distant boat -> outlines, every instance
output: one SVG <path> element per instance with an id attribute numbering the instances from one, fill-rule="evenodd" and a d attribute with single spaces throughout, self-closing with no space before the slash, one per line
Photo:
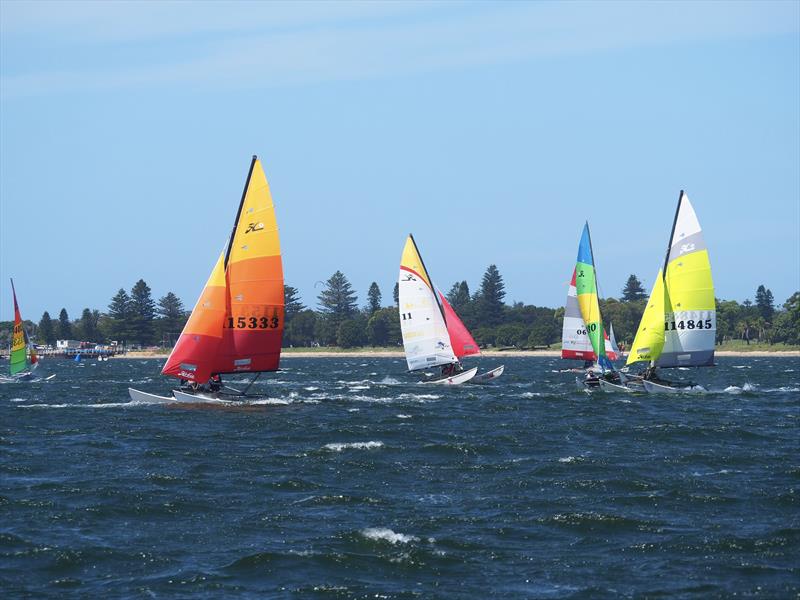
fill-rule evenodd
<path id="1" fill-rule="evenodd" d="M 14 319 L 12 336 L 9 355 L 9 377 L 2 377 L 3 381 L 10 382 L 33 380 L 33 372 L 38 366 L 38 356 L 34 347 L 29 343 L 29 339 L 25 330 L 17 300 L 13 279 L 11 279 L 12 292 L 14 309 Z"/>
<path id="2" fill-rule="evenodd" d="M 692 384 L 676 384 L 660 380 L 656 372 L 657 367 L 714 367 L 716 324 L 716 312 L 715 295 L 708 251 L 697 216 L 685 192 L 681 190 L 663 267 L 659 270 L 627 360 L 627 365 L 645 361 L 649 365 L 643 374 L 643 385 L 648 392 L 702 391 L 703 387 Z"/>
<path id="3" fill-rule="evenodd" d="M 613 350 L 603 324 L 599 305 L 597 279 L 588 221 L 584 226 L 579 244 L 577 259 L 568 291 L 562 330 L 562 358 L 584 360 L 586 364 L 595 363 L 588 369 L 585 380 L 577 380 L 579 384 L 592 388 L 599 387 L 599 379 L 610 377 L 619 381 L 619 377 L 611 361 L 616 359 L 617 355 Z"/>
<path id="4" fill-rule="evenodd" d="M 454 353 L 460 362 L 465 356 L 480 355 L 480 349 L 469 331 L 440 290 L 437 290 L 441 304 L 443 308 L 446 322 L 446 326 Z M 484 373 L 478 374 L 469 381 L 469 383 L 484 383 L 492 381 L 500 377 L 504 370 L 504 364 Z"/>
<path id="5" fill-rule="evenodd" d="M 445 311 L 421 257 L 413 236 L 409 235 L 406 242 L 401 259 L 398 284 L 400 323 L 406 359 L 409 371 L 431 370 L 442 366 L 442 375 L 425 382 L 449 385 L 459 385 L 472 379 L 477 374 L 477 367 L 467 370 L 461 370 L 461 365 L 453 347 L 446 322 Z"/>
<path id="6" fill-rule="evenodd" d="M 258 157 L 253 156 L 242 196 L 228 243 L 216 262 L 209 278 L 178 340 L 162 370 L 162 374 L 180 379 L 187 386 L 174 392 L 173 397 L 159 396 L 129 389 L 131 399 L 147 401 L 185 401 L 198 402 L 245 398 L 250 387 L 262 372 L 276 371 L 279 367 L 284 320 L 284 283 L 278 230 L 274 206 L 266 177 Z M 220 377 L 226 374 L 252 374 L 256 375 L 242 391 L 223 384 Z"/>

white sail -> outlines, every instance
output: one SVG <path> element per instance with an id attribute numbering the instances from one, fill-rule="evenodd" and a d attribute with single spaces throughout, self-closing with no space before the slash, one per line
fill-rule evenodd
<path id="1" fill-rule="evenodd" d="M 409 235 L 402 256 L 398 283 L 400 324 L 407 363 L 410 371 L 434 367 L 457 362 L 450 341 L 442 308 L 439 304 L 431 281 L 414 242 L 413 237 Z"/>

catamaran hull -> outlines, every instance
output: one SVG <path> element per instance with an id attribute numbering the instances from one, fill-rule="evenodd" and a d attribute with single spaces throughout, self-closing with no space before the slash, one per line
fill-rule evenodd
<path id="1" fill-rule="evenodd" d="M 137 390 L 133 388 L 128 388 L 129 394 L 131 401 L 147 403 L 171 403 L 176 401 L 174 397 L 166 397 L 148 393 Z"/>
<path id="2" fill-rule="evenodd" d="M 602 378 L 599 382 L 601 390 L 612 392 L 620 392 L 631 393 L 636 391 L 640 391 L 626 385 L 615 384 L 607 381 Z"/>
<path id="3" fill-rule="evenodd" d="M 464 371 L 452 377 L 440 378 L 422 382 L 422 383 L 427 384 L 454 385 L 459 385 L 467 382 L 474 378 L 477 372 L 477 366 L 469 370 Z"/>
<path id="4" fill-rule="evenodd" d="M 647 380 L 642 381 L 645 390 L 649 393 L 664 393 L 668 394 L 695 393 L 701 393 L 706 392 L 705 388 L 698 385 L 678 387 L 668 386 L 655 383 Z"/>
<path id="5" fill-rule="evenodd" d="M 491 382 L 498 378 L 503 374 L 504 370 L 504 364 L 494 369 L 476 376 L 469 381 L 469 383 L 475 383 L 479 384 Z"/>

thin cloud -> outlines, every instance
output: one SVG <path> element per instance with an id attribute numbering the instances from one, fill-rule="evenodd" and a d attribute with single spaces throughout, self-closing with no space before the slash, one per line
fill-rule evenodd
<path id="1" fill-rule="evenodd" d="M 57 93 L 111 90 L 123 88 L 172 85 L 217 88 L 269 87 L 382 77 L 513 62 L 560 55 L 574 55 L 625 48 L 689 43 L 798 32 L 800 4 L 791 2 L 765 3 L 558 3 L 479 5 L 480 10 L 426 11 L 427 4 L 410 4 L 412 10 L 373 11 L 361 4 L 324 4 L 325 8 L 313 17 L 280 4 L 280 16 L 260 14 L 244 24 L 242 15 L 226 16 L 212 27 L 208 10 L 192 21 L 180 23 L 183 34 L 213 31 L 217 34 L 192 43 L 173 46 L 156 62 L 123 67 L 105 64 L 102 51 L 93 65 L 4 76 L 0 80 L 5 98 Z M 145 8 L 153 5 L 123 3 L 123 9 L 138 17 L 127 23 L 127 32 L 149 38 L 169 38 L 177 29 L 173 4 L 159 11 L 161 26 L 138 26 L 144 17 L 154 17 Z"/>

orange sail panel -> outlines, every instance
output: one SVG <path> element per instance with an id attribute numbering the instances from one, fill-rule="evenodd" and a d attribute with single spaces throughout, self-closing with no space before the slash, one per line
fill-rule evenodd
<path id="1" fill-rule="evenodd" d="M 443 307 L 445 316 L 447 329 L 455 356 L 460 359 L 466 356 L 480 353 L 480 349 L 468 330 L 444 296 L 440 290 L 438 293 Z"/>
<path id="2" fill-rule="evenodd" d="M 260 161 L 254 156 L 229 246 L 226 263 L 227 299 L 227 313 L 223 323 L 222 340 L 214 372 L 219 373 L 272 371 L 278 370 L 284 325 L 284 285 L 278 229 L 272 196 Z"/>
<path id="3" fill-rule="evenodd" d="M 224 267 L 224 252 L 217 261 L 207 282 L 176 344 L 162 369 L 162 374 L 169 375 L 194 382 L 205 383 L 215 371 L 217 354 L 222 338 L 223 324 L 227 313 L 226 306 L 226 283 Z"/>

